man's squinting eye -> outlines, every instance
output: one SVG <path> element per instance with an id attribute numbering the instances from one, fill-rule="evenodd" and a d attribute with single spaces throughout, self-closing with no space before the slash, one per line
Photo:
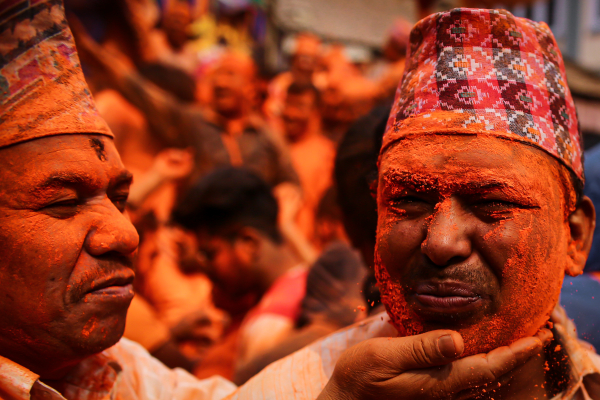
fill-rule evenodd
<path id="1" fill-rule="evenodd" d="M 519 210 L 537 208 L 508 200 L 498 199 L 481 199 L 471 204 L 471 208 L 476 214 L 480 214 L 484 217 L 488 217 L 496 219 L 501 219 L 508 218 L 515 212 Z"/>
<path id="2" fill-rule="evenodd" d="M 410 193 L 400 195 L 391 197 L 388 203 L 391 208 L 400 212 L 403 216 L 408 218 L 421 216 L 421 215 L 429 213 L 433 210 L 433 204 L 427 199 L 418 195 Z"/>
<path id="3" fill-rule="evenodd" d="M 400 196 L 396 198 L 393 199 L 392 202 L 395 205 L 412 205 L 425 204 L 426 202 L 425 200 L 413 195 L 406 195 L 404 196 Z"/>
<path id="4" fill-rule="evenodd" d="M 124 212 L 126 208 L 127 200 L 128 200 L 129 192 L 121 192 L 123 193 L 118 193 L 112 196 L 111 195 L 111 200 L 116 207 L 122 212 Z"/>
<path id="5" fill-rule="evenodd" d="M 60 200 L 53 202 L 43 207 L 43 211 L 47 213 L 56 218 L 65 219 L 74 216 L 79 211 L 80 202 L 78 198 L 71 198 Z"/>

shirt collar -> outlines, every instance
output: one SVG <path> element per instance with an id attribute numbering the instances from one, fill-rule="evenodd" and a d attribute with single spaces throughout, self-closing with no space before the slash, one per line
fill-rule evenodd
<path id="1" fill-rule="evenodd" d="M 102 352 L 83 360 L 64 378 L 57 382 L 53 382 L 65 396 L 64 397 L 57 391 L 39 380 L 39 376 L 26 368 L 12 361 L 0 356 L 0 393 L 1 397 L 10 400 L 36 400 L 40 394 L 42 399 L 62 400 L 66 398 L 89 399 L 100 399 L 109 398 L 111 392 L 117 381 L 118 377 L 122 370 L 121 366 Z"/>
<path id="2" fill-rule="evenodd" d="M 554 326 L 554 331 L 557 335 L 560 343 L 564 347 L 563 351 L 568 355 L 568 359 L 570 376 L 568 389 L 554 399 L 571 399 L 580 390 L 585 390 L 584 385 L 584 378 L 589 375 L 596 374 L 596 377 L 600 377 L 600 359 L 591 345 L 583 341 L 577 339 L 576 329 L 573 321 L 568 318 L 563 308 L 557 305 L 552 315 L 551 320 Z"/>
<path id="3" fill-rule="evenodd" d="M 39 376 L 31 371 L 15 363 L 10 360 L 0 356 L 0 392 L 10 399 L 30 399 L 30 393 L 33 386 L 39 378 Z"/>

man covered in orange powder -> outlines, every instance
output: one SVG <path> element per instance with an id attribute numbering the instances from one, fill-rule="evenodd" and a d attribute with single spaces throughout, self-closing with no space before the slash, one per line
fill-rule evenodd
<path id="1" fill-rule="evenodd" d="M 311 34 L 303 33 L 297 36 L 295 42 L 295 47 L 292 56 L 290 70 L 282 73 L 274 78 L 269 85 L 268 90 L 268 97 L 264 105 L 264 111 L 269 119 L 279 118 L 282 114 L 287 93 L 288 88 L 295 82 L 299 82 L 303 84 L 315 84 L 314 75 L 321 58 L 321 42 L 319 38 Z"/>
<path id="2" fill-rule="evenodd" d="M 387 64 L 377 83 L 378 87 L 378 93 L 377 95 L 379 99 L 392 99 L 394 95 L 397 84 L 401 79 L 404 71 L 406 52 L 410 33 L 412 26 L 409 22 L 402 18 L 398 18 L 395 22 L 392 28 L 384 46 L 383 51 L 384 58 Z"/>
<path id="3" fill-rule="evenodd" d="M 0 105 L 0 277 L 3 289 L 0 304 L 0 397 L 4 399 L 218 399 L 232 392 L 236 387 L 220 378 L 200 381 L 182 370 L 170 370 L 153 358 L 139 345 L 122 338 L 128 306 L 133 298 L 134 260 L 139 239 L 125 209 L 132 176 L 124 167 L 115 148 L 112 132 L 99 116 L 84 80 L 78 57 L 61 1 L 0 1 L 0 40 L 1 44 L 0 77 L 3 89 Z"/>
<path id="4" fill-rule="evenodd" d="M 206 260 L 206 272 L 220 292 L 240 305 L 248 295 L 256 295 L 259 301 L 246 315 L 241 326 L 237 364 L 243 365 L 256 356 L 270 350 L 291 333 L 300 313 L 301 302 L 306 290 L 307 265 L 284 240 L 278 225 L 278 206 L 269 186 L 258 176 L 248 169 L 228 167 L 216 170 L 199 181 L 184 197 L 174 212 L 173 220 L 194 233 L 198 240 L 198 249 Z"/>
<path id="5" fill-rule="evenodd" d="M 374 265 L 387 312 L 324 339 L 272 365 L 248 382 L 233 398 L 242 399 L 256 391 L 276 394 L 268 398 L 323 399 L 591 399 L 600 398 L 600 359 L 588 344 L 577 341 L 572 323 L 557 304 L 564 275 L 580 275 L 590 249 L 595 222 L 594 206 L 582 193 L 584 180 L 581 141 L 574 104 L 566 82 L 564 65 L 556 42 L 547 25 L 516 17 L 503 10 L 458 9 L 429 16 L 413 27 L 406 70 L 389 119 L 379 158 L 377 193 L 378 222 Z M 291 380 L 291 385 L 264 384 Z"/>
<path id="6" fill-rule="evenodd" d="M 319 97 L 319 91 L 310 83 L 295 82 L 288 88 L 282 115 L 283 132 L 288 143 L 292 164 L 299 177 L 303 192 L 303 204 L 298 214 L 298 225 L 305 235 L 314 242 L 315 237 L 315 217 L 319 201 L 330 186 L 332 182 L 333 161 L 335 156 L 335 145 L 321 133 L 320 124 L 320 116 L 318 111 Z"/>
<path id="7" fill-rule="evenodd" d="M 133 105 L 139 109 L 147 120 L 152 133 L 166 145 L 176 147 L 192 147 L 195 157 L 195 167 L 190 178 L 190 183 L 217 167 L 230 165 L 247 167 L 255 171 L 273 187 L 283 184 L 297 186 L 298 180 L 283 146 L 270 132 L 265 123 L 253 110 L 254 82 L 256 74 L 256 68 L 252 59 L 240 53 L 226 52 L 216 62 L 206 83 L 202 101 L 206 103 L 205 109 L 198 104 L 183 103 L 147 80 L 126 64 L 121 54 L 109 51 L 96 43 L 79 27 L 76 31 L 78 48 L 89 65 L 106 76 L 108 84 L 115 89 Z"/>

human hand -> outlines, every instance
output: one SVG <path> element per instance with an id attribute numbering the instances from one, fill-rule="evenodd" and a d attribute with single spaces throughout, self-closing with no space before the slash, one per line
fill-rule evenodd
<path id="1" fill-rule="evenodd" d="M 169 148 L 160 152 L 155 159 L 151 171 L 164 181 L 184 178 L 192 172 L 194 165 L 194 161 L 193 152 L 189 149 L 183 149 Z"/>
<path id="2" fill-rule="evenodd" d="M 360 400 L 393 398 L 398 400 L 441 399 L 464 399 L 466 394 L 471 398 L 474 389 L 483 385 L 494 382 L 507 373 L 524 364 L 543 349 L 553 336 L 550 330 L 542 329 L 536 336 L 521 339 L 508 346 L 500 347 L 486 354 L 480 354 L 458 359 L 464 351 L 464 343 L 459 333 L 448 330 L 438 330 L 414 336 L 399 338 L 378 338 L 365 341 L 347 350 L 337 362 L 332 377 L 318 398 L 320 400 Z"/>
<path id="3" fill-rule="evenodd" d="M 208 308 L 196 311 L 189 314 L 182 318 L 180 322 L 171 329 L 171 334 L 174 339 L 179 342 L 184 341 L 194 341 L 199 343 L 208 345 L 212 344 L 222 337 L 225 330 L 228 326 L 230 322 L 228 315 L 224 312 L 213 307 Z"/>
<path id="4" fill-rule="evenodd" d="M 279 210 L 279 221 L 281 226 L 285 226 L 291 224 L 295 224 L 295 220 L 302 206 L 303 202 L 302 194 L 299 187 L 290 183 L 282 183 L 274 188 L 273 193 L 278 202 Z"/>

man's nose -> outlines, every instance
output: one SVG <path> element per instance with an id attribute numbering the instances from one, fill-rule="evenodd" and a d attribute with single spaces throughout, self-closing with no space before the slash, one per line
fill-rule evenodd
<path id="1" fill-rule="evenodd" d="M 115 252 L 127 256 L 135 252 L 139 243 L 139 236 L 135 228 L 126 214 L 122 213 L 109 199 L 104 199 L 102 203 L 97 205 L 97 210 L 93 210 L 96 214 L 91 227 L 86 238 L 86 248 L 89 254 L 93 256 L 101 256 L 111 252 Z"/>
<path id="2" fill-rule="evenodd" d="M 468 232 L 467 221 L 464 220 L 465 213 L 458 201 L 452 198 L 448 198 L 437 205 L 434 213 L 431 218 L 427 227 L 427 233 L 426 238 L 421 245 L 422 252 L 435 264 L 443 267 L 451 264 L 454 262 L 459 262 L 469 257 L 472 251 L 472 247 Z"/>

